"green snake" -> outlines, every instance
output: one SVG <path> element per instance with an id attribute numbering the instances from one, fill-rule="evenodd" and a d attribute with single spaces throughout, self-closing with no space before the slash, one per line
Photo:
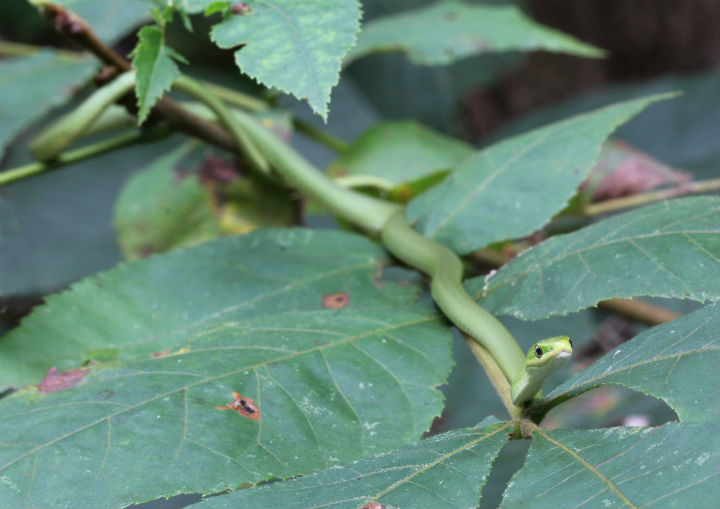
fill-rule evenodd
<path id="1" fill-rule="evenodd" d="M 542 340 L 533 345 L 525 357 L 513 337 L 499 321 L 474 301 L 462 286 L 463 264 L 456 254 L 444 246 L 421 235 L 408 223 L 401 205 L 372 197 L 340 186 L 322 173 L 297 152 L 247 113 L 229 108 L 213 94 L 186 76 L 175 81 L 174 87 L 192 96 L 206 106 L 220 123 L 233 135 L 239 148 L 255 168 L 266 174 L 272 169 L 289 185 L 323 205 L 332 213 L 381 238 L 387 250 L 404 263 L 425 273 L 431 278 L 430 287 L 433 300 L 451 322 L 485 348 L 495 360 L 508 381 L 513 405 L 522 406 L 540 397 L 543 382 L 572 356 L 572 344 L 567 336 L 559 336 Z M 42 130 L 30 144 L 31 153 L 40 161 L 52 161 L 118 99 L 133 89 L 135 77 L 132 71 L 124 74 L 92 95 L 74 111 Z"/>

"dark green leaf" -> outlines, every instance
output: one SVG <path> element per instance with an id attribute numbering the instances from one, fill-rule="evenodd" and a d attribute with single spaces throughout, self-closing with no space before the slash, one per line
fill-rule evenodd
<path id="1" fill-rule="evenodd" d="M 77 285 L 70 291 L 50 299 L 2 342 L 2 377 L 36 379 L 41 366 L 79 364 L 83 358 L 121 358 L 126 360 L 87 366 L 65 374 L 65 390 L 51 391 L 62 378 L 51 370 L 40 387 L 28 387 L 0 400 L 0 499 L 12 506 L 123 506 L 134 502 L 191 491 L 211 493 L 272 477 L 286 477 L 311 472 L 389 450 L 418 439 L 442 407 L 442 397 L 436 387 L 446 380 L 451 363 L 448 329 L 432 307 L 414 302 L 417 288 L 378 280 L 377 265 L 385 257 L 381 249 L 357 235 L 303 230 L 265 230 L 127 264 Z M 262 418 L 255 421 L 230 409 L 217 409 L 232 402 L 232 391 L 255 401 Z M 142 465 L 142 471 L 128 469 L 129 464 Z"/>
<path id="2" fill-rule="evenodd" d="M 657 428 L 612 428 L 600 430 L 578 430 L 534 431 L 530 452 L 523 468 L 517 472 L 509 484 L 501 507 L 516 508 L 564 508 L 595 507 L 616 508 L 625 507 L 688 508 L 715 507 L 720 496 L 720 443 L 717 439 L 717 425 L 703 424 L 670 423 Z"/>
<path id="3" fill-rule="evenodd" d="M 485 483 L 493 461 L 507 440 L 504 431 L 508 431 L 508 424 L 492 424 L 495 419 L 488 418 L 476 428 L 451 431 L 371 459 L 361 460 L 342 467 L 338 467 L 300 478 L 247 490 L 240 490 L 228 495 L 208 499 L 191 507 L 233 508 L 238 507 L 269 508 L 355 508 L 374 503 L 393 508 L 459 508 L 476 507 L 479 500 L 479 491 Z"/>
<path id="4" fill-rule="evenodd" d="M 45 114 L 53 107 L 61 104 L 67 100 L 74 87 L 80 84 L 90 77 L 95 65 L 91 59 L 73 60 L 61 57 L 53 51 L 43 50 L 29 57 L 5 60 L 0 63 L 0 89 L 3 99 L 0 103 L 0 156 L 6 146 L 18 132 Z"/>
<path id="5" fill-rule="evenodd" d="M 236 48 L 240 45 L 245 45 L 235 52 L 235 62 L 241 70 L 261 83 L 288 93 L 307 101 L 316 113 L 326 120 L 331 88 L 337 84 L 342 59 L 353 44 L 358 31 L 361 12 L 357 0 L 322 0 L 311 2 L 292 0 L 275 0 L 269 1 L 247 0 L 250 12 L 246 14 L 234 14 L 213 28 L 211 37 L 220 48 Z"/>
<path id="6" fill-rule="evenodd" d="M 472 147 L 461 141 L 440 134 L 412 121 L 378 123 L 353 142 L 328 169 L 329 173 L 334 176 L 357 175 L 368 175 L 382 179 L 392 186 L 415 180 L 454 166 L 470 156 L 473 152 Z"/>
<path id="7" fill-rule="evenodd" d="M 717 404 L 720 398 L 720 304 L 716 303 L 666 324 L 649 329 L 610 352 L 551 392 L 543 402 L 543 406 L 551 406 L 596 387 L 608 384 L 619 384 L 664 399 L 682 421 L 720 421 L 720 408 Z"/>
<path id="8" fill-rule="evenodd" d="M 466 282 L 466 288 L 491 312 L 511 315 L 528 320 L 572 312 L 592 306 L 601 300 L 617 297 L 650 296 L 688 298 L 703 302 L 720 298 L 720 197 L 696 197 L 663 202 L 612 217 L 573 233 L 554 237 L 524 252 L 488 278 L 476 278 Z"/>
<path id="9" fill-rule="evenodd" d="M 564 208 L 594 164 L 603 142 L 620 125 L 651 103 L 668 97 L 668 95 L 658 95 L 620 103 L 566 120 L 496 144 L 479 152 L 459 165 L 444 182 L 413 200 L 408 207 L 408 217 L 424 235 L 446 244 L 460 254 L 465 254 L 497 241 L 524 236 L 537 230 Z"/>
<path id="10" fill-rule="evenodd" d="M 29 0 L 33 4 L 40 5 L 50 3 L 64 6 L 85 20 L 99 38 L 107 43 L 113 43 L 126 34 L 131 30 L 150 18 L 151 10 L 153 3 L 148 0 L 55 0 L 50 1 L 46 0 Z"/>
<path id="11" fill-rule="evenodd" d="M 183 175 L 177 165 L 188 151 L 186 147 L 181 148 L 151 163 L 148 168 L 136 174 L 124 187 L 116 203 L 114 214 L 114 221 L 119 243 L 126 259 L 131 260 L 183 246 L 195 245 L 220 236 L 221 229 L 213 207 L 212 191 L 201 184 L 197 175 L 190 173 Z"/>
<path id="12" fill-rule="evenodd" d="M 145 26 L 138 33 L 139 41 L 133 53 L 133 67 L 137 69 L 136 92 L 138 103 L 138 123 L 142 124 L 159 98 L 163 96 L 165 92 L 169 90 L 173 81 L 181 74 L 175 62 L 177 60 L 187 63 L 185 59 L 165 44 L 163 30 L 156 26 Z"/>
<path id="13" fill-rule="evenodd" d="M 535 23 L 514 6 L 471 5 L 456 1 L 442 1 L 430 6 L 373 20 L 364 27 L 357 44 L 348 55 L 349 61 L 373 52 L 403 51 L 416 63 L 426 65 L 438 65 L 447 64 L 468 56 L 490 52 L 544 50 L 574 54 L 589 57 L 603 56 L 603 51 L 560 32 Z"/>

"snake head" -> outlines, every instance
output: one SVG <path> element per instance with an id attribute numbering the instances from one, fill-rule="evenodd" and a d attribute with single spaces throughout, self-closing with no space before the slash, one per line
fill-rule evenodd
<path id="1" fill-rule="evenodd" d="M 544 373 L 548 374 L 560 368 L 572 356 L 572 343 L 568 336 L 556 336 L 539 341 L 531 347 L 526 356 L 526 367 L 529 372 Z"/>

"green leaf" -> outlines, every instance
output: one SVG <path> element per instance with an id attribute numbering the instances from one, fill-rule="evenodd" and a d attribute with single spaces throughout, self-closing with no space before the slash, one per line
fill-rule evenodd
<path id="1" fill-rule="evenodd" d="M 505 432 L 510 424 L 492 424 L 495 419 L 487 418 L 478 427 L 451 431 L 371 459 L 361 460 L 342 467 L 337 467 L 304 477 L 211 498 L 190 507 L 232 508 L 236 507 L 269 508 L 357 508 L 373 503 L 395 508 L 459 508 L 476 507 L 479 501 L 479 491 L 485 484 L 492 462 L 506 442 Z"/>
<path id="2" fill-rule="evenodd" d="M 543 50 L 573 54 L 588 57 L 599 57 L 603 55 L 603 51 L 558 31 L 538 24 L 527 17 L 516 6 L 471 5 L 456 1 L 442 1 L 426 7 L 377 19 L 365 25 L 356 45 L 347 56 L 348 62 L 374 52 L 402 51 L 406 53 L 413 62 L 423 65 L 444 65 L 466 57 L 483 53 L 495 52 Z"/>
<path id="3" fill-rule="evenodd" d="M 293 224 L 294 212 L 288 190 L 262 179 L 239 175 L 232 161 L 209 155 L 202 160 L 200 172 L 181 168 L 181 161 L 189 151 L 186 145 L 150 163 L 149 167 L 139 172 L 130 179 L 122 190 L 114 209 L 114 224 L 125 259 L 131 260 L 181 247 L 194 245 L 229 234 L 244 234 L 260 227 L 288 226 Z M 277 129 L 283 126 L 280 122 L 276 122 Z"/>
<path id="4" fill-rule="evenodd" d="M 466 143 L 438 133 L 412 121 L 400 121 L 378 123 L 355 140 L 327 170 L 332 176 L 359 175 L 368 175 L 381 178 L 394 186 L 425 177 L 435 172 L 452 167 L 472 155 L 474 149 Z"/>
<path id="5" fill-rule="evenodd" d="M 33 4 L 39 6 L 49 3 L 66 7 L 86 21 L 98 37 L 106 43 L 114 43 L 131 30 L 147 20 L 150 16 L 152 3 L 147 0 L 57 0 L 28 0 Z"/>
<path id="6" fill-rule="evenodd" d="M 235 14 L 212 28 L 211 38 L 220 48 L 234 48 L 245 45 L 235 52 L 235 61 L 241 71 L 267 86 L 273 87 L 307 101 L 316 113 L 326 120 L 331 88 L 337 84 L 342 59 L 353 44 L 358 31 L 361 13 L 357 0 L 319 0 L 312 2 L 303 2 L 295 0 L 249 0 L 250 13 L 244 15 Z"/>
<path id="7" fill-rule="evenodd" d="M 73 91 L 74 87 L 89 78 L 96 64 L 89 59 L 73 60 L 62 58 L 52 51 L 42 50 L 31 56 L 5 60 L 0 63 L 0 89 L 3 99 L 0 103 L 0 156 L 6 146 L 18 132 L 45 114 L 52 108 L 65 102 Z"/>
<path id="8" fill-rule="evenodd" d="M 163 96 L 165 92 L 169 90 L 173 81 L 181 75 L 180 71 L 175 62 L 175 59 L 187 64 L 184 58 L 169 47 L 165 45 L 163 30 L 156 26 L 145 26 L 138 33 L 139 40 L 133 52 L 133 67 L 137 69 L 136 90 L 139 111 L 138 116 L 138 123 L 142 124 L 159 98 Z"/>
<path id="9" fill-rule="evenodd" d="M 414 199 L 408 206 L 407 216 L 424 235 L 443 243 L 460 254 L 466 254 L 498 241 L 527 235 L 537 230 L 564 208 L 592 168 L 604 141 L 617 127 L 652 103 L 671 96 L 663 94 L 617 104 L 571 118 L 499 143 L 481 151 L 458 166 L 443 183 Z"/>
<path id="10" fill-rule="evenodd" d="M 188 151 L 186 147 L 181 147 L 151 163 L 149 167 L 133 176 L 123 189 L 115 205 L 114 221 L 119 243 L 126 259 L 131 260 L 183 246 L 195 245 L 220 236 L 221 229 L 213 207 L 213 197 L 211 189 L 204 187 L 195 173 L 181 174 L 176 166 Z"/>
<path id="11" fill-rule="evenodd" d="M 720 421 L 720 407 L 716 404 L 720 397 L 720 304 L 715 303 L 695 312 L 660 326 L 653 327 L 613 350 L 551 392 L 542 403 L 542 407 L 548 408 L 598 386 L 609 384 L 617 384 L 661 398 L 675 410 L 681 421 Z"/>
<path id="12" fill-rule="evenodd" d="M 206 15 L 213 14 L 219 11 L 216 9 L 221 6 L 225 9 L 229 8 L 230 4 L 230 0 L 180 0 L 178 4 L 187 14 L 195 14 L 205 12 Z M 208 9 L 212 9 L 210 13 L 207 12 Z"/>
<path id="13" fill-rule="evenodd" d="M 362 237 L 339 232 L 299 230 L 268 230 L 216 241 L 128 264 L 81 283 L 68 292 L 51 298 L 2 341 L 2 375 L 36 379 L 40 365 L 65 367 L 84 358 L 123 358 L 117 362 L 91 364 L 63 375 L 50 371 L 40 387 L 28 387 L 0 400 L 0 499 L 12 506 L 85 506 L 122 507 L 134 502 L 191 491 L 208 494 L 273 477 L 283 478 L 315 471 L 393 449 L 419 438 L 442 408 L 442 397 L 436 387 L 444 382 L 451 366 L 449 330 L 432 306 L 416 303 L 417 287 L 403 286 L 378 279 L 376 265 L 385 259 L 382 250 Z M 259 421 L 222 407 L 231 403 L 233 390 L 259 407 Z M 35 360 L 34 365 L 20 367 L 23 358 Z M 51 393 L 53 382 L 66 388 Z"/>
<path id="14" fill-rule="evenodd" d="M 703 424 L 670 423 L 657 428 L 613 428 L 598 430 L 577 430 L 535 431 L 530 451 L 523 468 L 516 473 L 508 485 L 501 507 L 515 508 L 642 507 L 672 508 L 701 507 L 714 507 L 720 498 L 720 443 L 717 439 L 717 425 Z"/>
<path id="15" fill-rule="evenodd" d="M 687 298 L 703 302 L 720 298 L 720 197 L 693 197 L 655 204 L 612 217 L 573 233 L 554 237 L 524 252 L 488 278 L 475 278 L 466 282 L 466 288 L 491 312 L 531 320 L 568 313 L 593 306 L 601 300 L 617 297 L 649 296 Z"/>

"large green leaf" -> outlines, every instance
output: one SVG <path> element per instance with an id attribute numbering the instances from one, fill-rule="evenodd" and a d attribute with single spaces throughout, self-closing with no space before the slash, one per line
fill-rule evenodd
<path id="1" fill-rule="evenodd" d="M 657 428 L 614 428 L 599 430 L 563 430 L 534 432 L 532 445 L 524 467 L 517 472 L 509 484 L 501 507 L 516 508 L 567 508 L 590 507 L 618 508 L 622 507 L 693 508 L 715 508 L 720 497 L 720 443 L 717 439 L 717 426 L 708 424 L 669 423 Z"/>
<path id="2" fill-rule="evenodd" d="M 91 60 L 73 60 L 61 58 L 54 51 L 44 50 L 28 57 L 0 61 L 0 89 L 3 99 L 0 103 L 0 156 L 6 146 L 19 131 L 48 112 L 51 108 L 60 104 L 67 100 L 75 85 L 80 84 L 89 77 L 95 65 Z"/>
<path id="3" fill-rule="evenodd" d="M 494 145 L 481 151 L 461 164 L 439 185 L 413 200 L 408 207 L 408 217 L 424 235 L 446 244 L 458 253 L 465 254 L 497 241 L 528 235 L 541 227 L 555 214 L 562 210 L 592 168 L 604 141 L 620 124 L 624 123 L 651 103 L 668 97 L 668 95 L 658 95 L 621 103 L 568 119 Z"/>
<path id="4" fill-rule="evenodd" d="M 24 320 L 22 326 L 0 339 L 0 388 L 38 382 L 52 365 L 63 371 L 87 362 L 104 362 L 142 357 L 161 351 L 179 349 L 206 328 L 262 316 L 271 322 L 273 313 L 284 313 L 294 310 L 323 310 L 323 294 L 348 293 L 350 300 L 349 309 L 376 309 L 385 306 L 411 309 L 415 312 L 429 312 L 426 306 L 412 305 L 419 287 L 386 284 L 376 279 L 379 267 L 387 261 L 384 251 L 357 235 L 299 230 L 273 230 L 214 242 L 121 266 L 74 285 L 70 291 L 47 297 L 46 303 Z"/>
<path id="5" fill-rule="evenodd" d="M 150 11 L 154 4 L 151 0 L 33 0 L 28 0 L 33 4 L 40 6 L 44 4 L 52 4 L 61 5 L 66 7 L 86 21 L 99 38 L 107 43 L 114 43 L 132 29 L 144 22 L 150 17 Z"/>
<path id="6" fill-rule="evenodd" d="M 143 124 L 155 103 L 170 89 L 173 81 L 181 75 L 175 60 L 187 63 L 185 59 L 165 44 L 163 30 L 156 26 L 145 26 L 138 33 L 138 42 L 133 54 L 133 67 L 137 69 L 136 90 L 138 105 L 138 123 Z"/>
<path id="7" fill-rule="evenodd" d="M 448 64 L 465 57 L 482 53 L 510 51 L 544 50 L 574 54 L 589 57 L 602 56 L 602 51 L 560 32 L 535 23 L 514 6 L 471 5 L 456 1 L 442 1 L 430 6 L 373 20 L 364 27 L 357 44 L 350 52 L 347 60 L 353 60 L 372 52 L 403 51 L 416 63 L 426 65 Z"/>
<path id="8" fill-rule="evenodd" d="M 618 384 L 664 399 L 682 421 L 720 421 L 720 370 L 720 303 L 715 303 L 669 323 L 649 329 L 610 352 L 551 392 L 542 403 L 543 407 L 551 406 L 596 387 L 607 384 Z"/>
<path id="9" fill-rule="evenodd" d="M 131 260 L 179 247 L 197 244 L 220 236 L 221 229 L 212 204 L 213 199 L 212 191 L 202 185 L 197 175 L 192 173 L 182 174 L 177 165 L 188 151 L 186 147 L 181 147 L 151 163 L 149 167 L 133 176 L 123 189 L 115 205 L 114 222 L 118 236 L 118 240 L 126 259 Z"/>
<path id="10" fill-rule="evenodd" d="M 617 297 L 649 296 L 687 298 L 703 302 L 720 298 L 720 197 L 694 197 L 660 203 L 612 217 L 573 233 L 552 238 L 518 256 L 497 272 L 486 278 L 476 278 L 466 282 L 466 288 L 488 309 L 497 314 L 509 314 L 522 319 L 537 319 L 552 315 L 565 314 L 592 306 L 601 300 Z"/>
<path id="11" fill-rule="evenodd" d="M 332 176 L 357 175 L 368 175 L 382 179 L 391 185 L 397 185 L 423 177 L 438 171 L 449 169 L 470 156 L 473 152 L 472 147 L 462 141 L 440 134 L 412 121 L 400 121 L 378 123 L 353 142 L 327 170 Z"/>
<path id="12" fill-rule="evenodd" d="M 396 508 L 459 508 L 476 507 L 479 501 L 479 492 L 486 482 L 492 462 L 507 441 L 504 431 L 508 429 L 508 424 L 492 424 L 495 419 L 489 417 L 477 427 L 452 431 L 370 459 L 361 460 L 339 468 L 334 468 L 301 478 L 236 492 L 224 496 L 207 499 L 191 507 L 232 508 L 236 507 L 269 508 L 356 508 L 372 504 Z"/>
<path id="13" fill-rule="evenodd" d="M 291 0 L 247 0 L 250 12 L 246 14 L 234 14 L 213 28 L 211 36 L 214 42 L 222 48 L 234 48 L 245 45 L 235 52 L 235 62 L 241 70 L 261 83 L 288 93 L 307 101 L 316 113 L 326 120 L 331 88 L 338 83 L 342 59 L 355 41 L 359 26 L 361 12 L 357 0 L 318 0 L 311 2 Z"/>
<path id="14" fill-rule="evenodd" d="M 0 500 L 11 506 L 117 507 L 152 498 L 187 492 L 211 493 L 272 477 L 286 477 L 306 473 L 396 448 L 419 438 L 442 408 L 442 397 L 436 387 L 446 380 L 451 363 L 449 330 L 431 306 L 415 303 L 416 287 L 385 282 L 377 273 L 383 250 L 357 235 L 303 230 L 266 230 L 130 263 L 76 285 L 71 291 L 51 298 L 2 342 L 2 374 L 36 380 L 40 367 L 78 365 L 83 358 L 111 357 L 125 360 L 88 365 L 62 374 L 50 370 L 40 387 L 30 386 L 0 400 Z M 221 407 L 231 403 L 233 390 L 259 407 L 259 421 Z M 15 369 L 22 362 L 28 362 L 27 371 Z"/>

